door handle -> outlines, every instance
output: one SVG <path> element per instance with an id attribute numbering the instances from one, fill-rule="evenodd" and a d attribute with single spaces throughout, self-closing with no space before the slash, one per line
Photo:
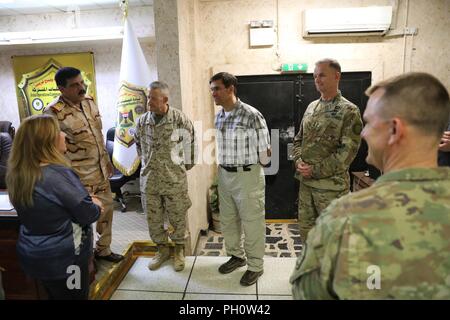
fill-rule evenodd
<path id="1" fill-rule="evenodd" d="M 292 161 L 293 159 L 293 143 L 288 143 L 287 146 L 287 160 Z"/>
<path id="2" fill-rule="evenodd" d="M 295 127 L 293 126 L 289 126 L 287 129 L 288 135 L 290 139 L 291 137 L 291 139 L 295 137 Z"/>

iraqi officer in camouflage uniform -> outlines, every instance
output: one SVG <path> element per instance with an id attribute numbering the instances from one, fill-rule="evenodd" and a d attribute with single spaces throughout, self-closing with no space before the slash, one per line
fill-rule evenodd
<path id="1" fill-rule="evenodd" d="M 362 127 L 362 121 L 358 107 L 343 97 L 338 89 L 341 71 L 341 67 L 337 61 L 330 59 L 325 59 L 317 62 L 314 72 L 315 86 L 321 94 L 321 98 L 310 103 L 306 110 L 301 123 L 299 131 L 294 140 L 294 148 L 293 152 L 296 169 L 296 178 L 300 180 L 298 216 L 302 243 L 306 241 L 307 234 L 314 225 L 317 217 L 333 200 L 347 194 L 350 188 L 349 166 L 356 156 L 361 141 L 360 134 Z"/>
<path id="2" fill-rule="evenodd" d="M 409 73 L 380 83 L 368 89 L 367 93 L 370 97 L 364 114 L 365 126 L 361 136 L 368 142 L 368 156 L 366 160 L 384 173 L 372 186 L 334 201 L 319 217 L 316 226 L 310 231 L 305 248 L 298 259 L 296 267 L 290 280 L 293 285 L 293 298 L 302 299 L 450 299 L 450 167 L 437 167 L 437 151 L 440 139 L 449 119 L 450 111 L 449 95 L 445 87 L 433 76 L 423 73 Z"/>
<path id="3" fill-rule="evenodd" d="M 96 230 L 99 234 L 99 238 L 96 243 L 95 258 L 114 262 L 118 262 L 123 259 L 122 255 L 112 253 L 110 248 L 112 232 L 113 204 L 112 195 L 108 178 L 112 175 L 113 168 L 106 150 L 103 137 L 101 117 L 92 97 L 86 95 L 86 86 L 79 70 L 71 67 L 63 67 L 55 74 L 55 81 L 62 94 L 47 106 L 43 112 L 57 117 L 61 129 L 66 135 L 66 141 L 67 147 L 66 158 L 70 161 L 72 168 L 77 174 L 89 193 L 100 199 L 104 206 L 104 210 L 96 224 Z"/>
<path id="4" fill-rule="evenodd" d="M 188 186 L 186 172 L 194 166 L 195 147 L 196 149 L 193 124 L 183 113 L 168 104 L 169 96 L 169 88 L 164 82 L 154 81 L 150 86 L 148 104 L 149 110 L 138 119 L 136 127 L 135 139 L 138 153 L 141 158 L 140 186 L 142 195 L 142 204 L 147 216 L 149 231 L 152 241 L 158 245 L 158 252 L 148 266 L 150 270 L 157 270 L 164 262 L 170 258 L 170 252 L 168 244 L 168 232 L 164 227 L 164 218 L 166 213 L 174 230 L 170 237 L 175 244 L 174 267 L 177 272 L 183 270 L 185 265 L 184 251 L 187 210 L 191 207 L 191 201 L 188 195 Z"/>

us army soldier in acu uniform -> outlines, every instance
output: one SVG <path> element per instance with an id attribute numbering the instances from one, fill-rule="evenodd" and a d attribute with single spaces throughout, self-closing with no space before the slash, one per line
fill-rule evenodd
<path id="1" fill-rule="evenodd" d="M 106 150 L 103 137 L 101 117 L 92 97 L 86 95 L 86 86 L 79 70 L 71 67 L 63 67 L 55 74 L 55 81 L 60 91 L 61 95 L 47 106 L 44 112 L 55 116 L 58 120 L 61 129 L 66 135 L 67 152 L 65 154 L 83 184 L 91 195 L 95 195 L 103 203 L 104 209 L 96 225 L 97 231 L 100 236 L 96 244 L 95 255 L 96 259 L 102 259 L 112 262 L 117 262 L 123 259 L 122 255 L 112 253 L 110 248 L 112 232 L 113 204 L 112 195 L 108 178 L 112 175 L 113 168 Z"/>
<path id="2" fill-rule="evenodd" d="M 167 213 L 174 230 L 170 237 L 175 244 L 174 265 L 175 271 L 183 271 L 185 264 L 184 251 L 187 210 L 191 207 L 191 201 L 188 195 L 188 188 L 186 170 L 190 170 L 194 166 L 195 154 L 195 141 L 193 124 L 182 112 L 169 105 L 169 88 L 164 82 L 154 81 L 150 86 L 148 105 L 150 109 L 137 120 L 135 139 L 138 153 L 141 158 L 141 165 L 140 184 L 143 208 L 147 215 L 148 225 L 151 238 L 158 246 L 158 252 L 148 266 L 151 271 L 156 270 L 166 261 L 170 258 L 170 252 L 168 244 L 168 233 L 164 226 L 164 218 Z"/>
<path id="3" fill-rule="evenodd" d="M 296 178 L 300 180 L 298 216 L 302 242 L 305 243 L 308 232 L 314 225 L 316 219 L 325 208 L 335 199 L 348 193 L 350 188 L 349 166 L 356 156 L 361 141 L 360 134 L 362 127 L 362 121 L 358 107 L 343 97 L 338 89 L 341 72 L 341 67 L 337 61 L 330 59 L 325 59 L 317 62 L 314 72 L 315 85 L 321 95 L 320 99 L 310 103 L 306 110 L 301 123 L 299 131 L 294 140 L 294 158 L 296 170 Z"/>
<path id="4" fill-rule="evenodd" d="M 333 202 L 318 218 L 316 227 L 310 231 L 305 248 L 298 259 L 295 270 L 290 280 L 293 285 L 294 299 L 450 299 L 450 168 L 437 166 L 437 152 L 442 135 L 447 125 L 450 114 L 450 102 L 447 90 L 435 77 L 424 73 L 409 73 L 379 83 L 368 89 L 369 100 L 364 114 L 365 126 L 361 136 L 369 143 L 367 161 L 385 173 L 371 187 L 343 197 Z"/>

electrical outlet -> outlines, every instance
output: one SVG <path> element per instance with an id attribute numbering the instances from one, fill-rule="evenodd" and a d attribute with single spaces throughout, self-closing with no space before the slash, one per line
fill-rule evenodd
<path id="1" fill-rule="evenodd" d="M 404 33 L 407 35 L 417 35 L 418 31 L 418 28 L 416 27 L 407 27 L 404 29 Z"/>

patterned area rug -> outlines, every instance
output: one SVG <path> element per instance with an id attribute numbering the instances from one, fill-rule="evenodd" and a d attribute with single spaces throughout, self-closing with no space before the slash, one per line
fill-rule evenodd
<path id="1" fill-rule="evenodd" d="M 139 240 L 150 240 L 146 217 L 143 213 L 139 198 L 131 196 L 126 196 L 127 208 L 127 212 L 121 212 L 119 203 L 115 202 L 113 225 L 113 235 L 111 247 L 114 252 L 121 253 L 128 247 L 131 242 Z M 294 221 L 290 223 L 276 223 L 276 221 L 272 223 L 266 223 L 266 239 L 265 252 L 266 256 L 277 257 L 295 257 L 299 255 L 302 247 L 299 232 L 298 224 Z M 200 236 L 196 251 L 196 255 L 213 256 L 227 256 L 225 249 L 222 233 L 209 230 L 207 235 Z M 124 195 L 138 193 L 138 183 L 135 181 L 129 181 L 123 189 Z M 213 222 L 210 228 L 215 228 L 220 227 L 220 222 L 213 217 Z"/>
<path id="2" fill-rule="evenodd" d="M 299 228 L 297 223 L 266 223 L 266 236 L 265 255 L 273 257 L 295 257 L 299 255 L 302 247 L 299 232 Z M 212 256 L 227 256 L 225 249 L 223 237 L 221 234 L 210 230 L 207 236 L 201 238 L 198 245 L 197 255 Z"/>

